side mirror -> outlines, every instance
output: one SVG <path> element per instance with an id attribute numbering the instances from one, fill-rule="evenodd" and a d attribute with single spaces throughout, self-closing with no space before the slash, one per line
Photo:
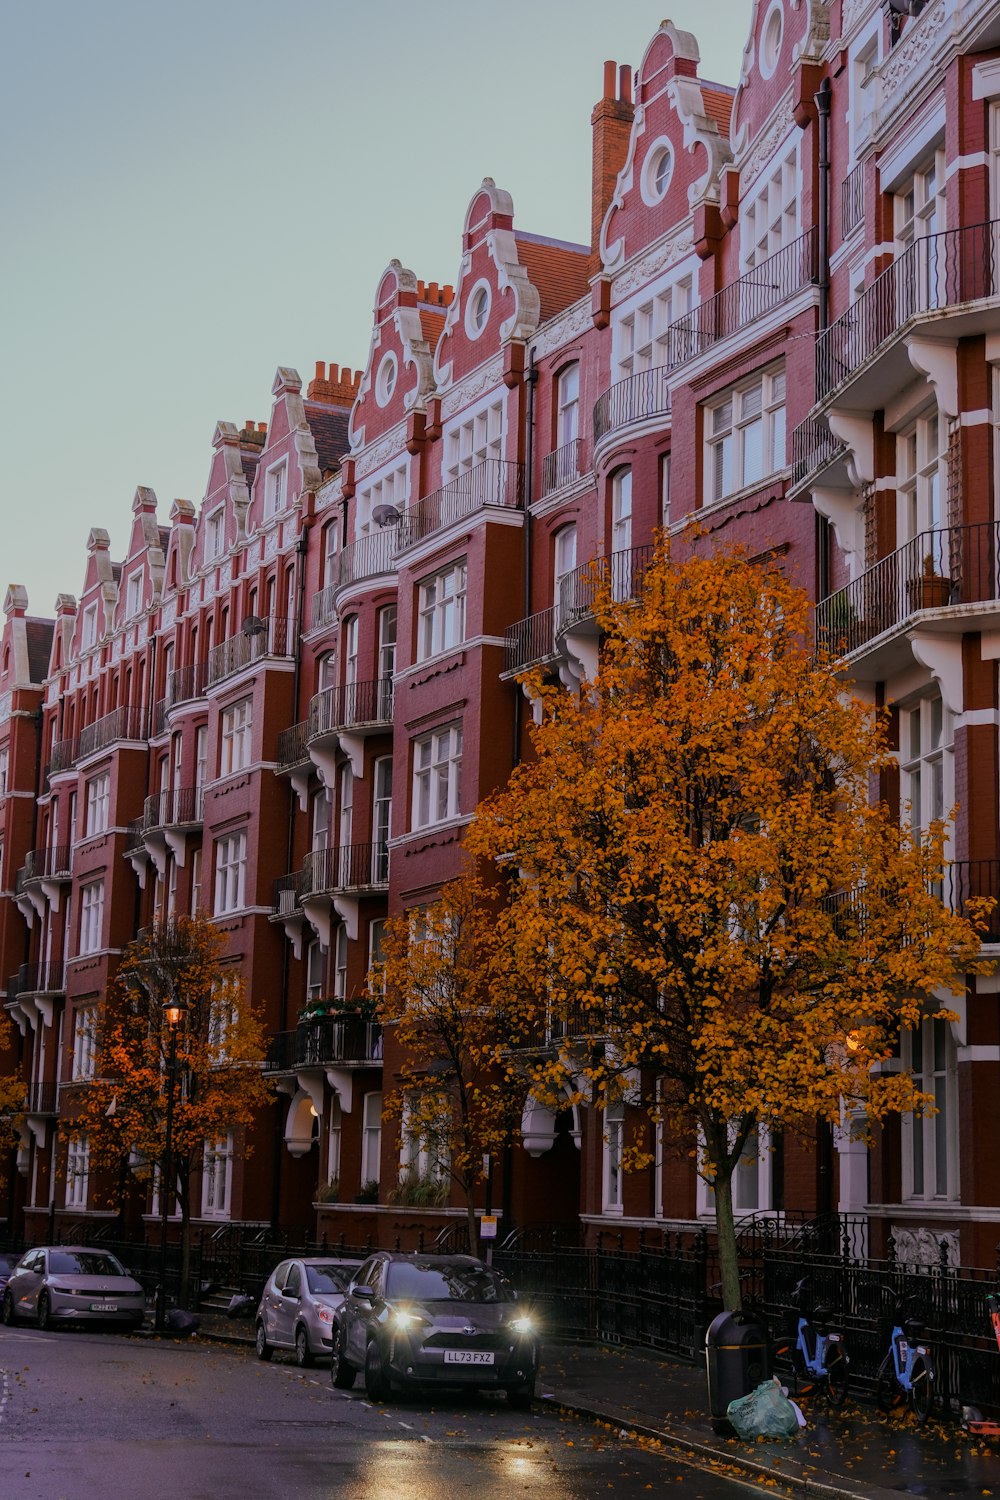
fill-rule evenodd
<path id="1" fill-rule="evenodd" d="M 353 1285 L 350 1290 L 351 1293 L 357 1300 L 368 1303 L 370 1306 L 374 1300 L 374 1293 L 372 1287 L 365 1285 Z"/>
<path id="2" fill-rule="evenodd" d="M 282 1297 L 292 1300 L 299 1300 L 299 1293 L 294 1289 L 286 1287 L 282 1289 Z"/>

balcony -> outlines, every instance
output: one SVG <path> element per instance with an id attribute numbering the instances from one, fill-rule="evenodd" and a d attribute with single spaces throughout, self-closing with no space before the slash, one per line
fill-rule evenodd
<path id="1" fill-rule="evenodd" d="M 290 1072 L 301 1068 L 320 1067 L 369 1067 L 382 1066 L 382 1025 L 356 1016 L 325 1018 L 304 1023 L 295 1030 L 278 1033 L 271 1038 L 264 1066 L 265 1072 Z"/>
<path id="2" fill-rule="evenodd" d="M 187 834 L 202 826 L 204 814 L 204 792 L 202 787 L 164 789 L 145 798 L 142 822 L 142 837 L 143 845 L 161 879 L 165 876 L 167 852 L 173 853 L 180 867 L 184 866 Z"/>
<path id="3" fill-rule="evenodd" d="M 655 418 L 667 419 L 671 414 L 670 367 L 661 366 L 632 375 L 612 386 L 597 399 L 593 415 L 595 449 L 603 438 Z"/>
<path id="4" fill-rule="evenodd" d="M 791 488 L 796 488 L 817 472 L 845 455 L 847 446 L 831 433 L 827 419 L 821 415 L 815 415 L 807 418 L 792 431 L 790 440 L 792 471 Z"/>
<path id="5" fill-rule="evenodd" d="M 556 630 L 559 614 L 558 605 L 552 605 L 518 622 L 505 631 L 505 664 L 502 677 L 509 680 L 520 673 L 556 660 L 558 656 L 558 645 L 556 639 Z"/>
<path id="6" fill-rule="evenodd" d="M 387 890 L 389 877 L 389 851 L 386 842 L 337 846 L 313 851 L 307 856 L 300 873 L 297 898 L 305 915 L 326 947 L 331 947 L 332 913 L 345 923 L 349 939 L 357 940 L 359 907 L 363 899 L 382 894 Z"/>
<path id="7" fill-rule="evenodd" d="M 592 621 L 594 604 L 600 589 L 609 585 L 612 599 L 616 601 L 635 599 L 641 589 L 646 570 L 652 563 L 655 551 L 650 544 L 614 552 L 608 557 L 596 559 L 576 569 L 561 581 L 557 633 L 562 635 Z"/>
<path id="8" fill-rule="evenodd" d="M 963 318 L 933 321 L 935 338 L 952 337 L 986 330 L 986 312 L 969 306 L 1000 295 L 1000 220 L 946 231 L 917 240 L 898 256 L 835 323 L 818 337 L 816 349 L 816 399 L 822 402 L 889 346 L 916 319 L 952 308 L 966 308 Z M 852 392 L 850 405 L 875 409 L 884 406 L 887 394 L 882 371 L 872 368 L 863 391 Z M 908 379 L 913 379 L 913 370 L 904 354 L 900 365 Z"/>
<path id="9" fill-rule="evenodd" d="M 306 919 L 302 904 L 302 899 L 312 875 L 312 863 L 307 861 L 305 868 L 277 878 L 273 883 L 272 906 L 269 920 L 282 926 L 291 945 L 296 959 L 302 959 L 302 934 Z"/>
<path id="10" fill-rule="evenodd" d="M 946 903 L 951 910 L 964 914 L 968 901 L 975 898 L 991 898 L 995 904 L 987 919 L 987 927 L 982 937 L 983 944 L 1000 944 L 1000 859 L 984 860 L 957 860 L 952 862 L 945 872 L 944 894 Z"/>
<path id="11" fill-rule="evenodd" d="M 141 706 L 123 705 L 82 730 L 78 736 L 61 740 L 54 745 L 48 769 L 49 778 L 70 769 L 79 762 L 106 749 L 118 741 L 145 742 L 147 726 L 145 709 Z"/>
<path id="12" fill-rule="evenodd" d="M 859 163 L 842 183 L 841 190 L 841 236 L 846 239 L 851 232 L 864 220 L 864 175 L 863 164 Z"/>
<path id="13" fill-rule="evenodd" d="M 396 554 L 416 545 L 427 537 L 460 521 L 467 519 L 489 507 L 519 509 L 523 502 L 523 464 L 495 459 L 487 459 L 406 510 L 392 528 Z"/>
<path id="14" fill-rule="evenodd" d="M 287 659 L 294 654 L 294 621 L 278 616 L 247 616 L 239 633 L 220 643 L 209 652 L 204 665 L 204 681 L 206 690 L 260 661 L 268 659 Z"/>
<path id="15" fill-rule="evenodd" d="M 324 588 L 313 594 L 309 626 L 313 630 L 334 624 L 336 620 L 336 607 L 339 594 L 350 585 L 394 573 L 395 536 L 393 529 L 388 527 L 361 536 L 341 550 L 333 561 L 333 576 Z"/>
<path id="16" fill-rule="evenodd" d="M 335 777 L 335 754 L 338 747 L 350 757 L 355 777 L 363 775 L 363 742 L 371 735 L 385 732 L 392 724 L 394 696 L 392 677 L 386 677 L 370 681 L 351 683 L 325 689 L 311 698 L 305 738 L 309 755 L 324 776 Z"/>
<path id="17" fill-rule="evenodd" d="M 202 662 L 174 669 L 167 677 L 165 696 L 156 703 L 154 710 L 154 734 L 162 734 L 167 727 L 171 710 L 181 705 L 196 701 L 204 696 L 205 688 L 206 664 Z"/>
<path id="18" fill-rule="evenodd" d="M 308 811 L 308 796 L 312 766 L 308 746 L 308 719 L 279 731 L 275 775 L 287 778 L 297 795 L 302 812 Z"/>
<path id="19" fill-rule="evenodd" d="M 15 876 L 14 899 L 30 928 L 35 914 L 44 918 L 46 903 L 50 905 L 53 912 L 58 912 L 62 886 L 71 882 L 71 858 L 68 844 L 31 851 Z"/>
<path id="20" fill-rule="evenodd" d="M 851 673 L 860 680 L 881 680 L 912 659 L 904 632 L 930 610 L 935 633 L 970 630 L 970 616 L 976 616 L 977 628 L 1000 627 L 1000 522 L 986 522 L 923 532 L 817 605 L 815 614 L 816 642 L 835 654 L 851 659 Z"/>
<path id="21" fill-rule="evenodd" d="M 49 1117 L 57 1115 L 58 1111 L 59 1085 L 54 1082 L 34 1082 L 29 1084 L 25 1106 L 25 1113 L 29 1115 Z"/>
<path id="22" fill-rule="evenodd" d="M 584 473 L 585 447 L 583 439 L 577 438 L 564 445 L 546 456 L 542 461 L 541 476 L 541 494 L 543 498 L 572 484 Z"/>
<path id="23" fill-rule="evenodd" d="M 61 961 L 44 961 L 21 965 L 17 974 L 8 979 L 7 994 L 8 1002 L 22 997 L 59 996 L 65 993 L 65 964 Z"/>

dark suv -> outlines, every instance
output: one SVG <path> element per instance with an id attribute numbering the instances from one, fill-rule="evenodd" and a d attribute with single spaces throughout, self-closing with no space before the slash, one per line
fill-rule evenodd
<path id="1" fill-rule="evenodd" d="M 332 1334 L 331 1380 L 336 1388 L 349 1389 L 362 1369 L 368 1394 L 373 1400 L 388 1400 L 394 1387 L 446 1386 L 503 1389 L 514 1407 L 526 1410 L 533 1397 L 540 1355 L 535 1321 L 519 1301 L 513 1287 L 503 1275 L 472 1256 L 376 1252 L 358 1270 L 341 1305 L 336 1311 Z"/>

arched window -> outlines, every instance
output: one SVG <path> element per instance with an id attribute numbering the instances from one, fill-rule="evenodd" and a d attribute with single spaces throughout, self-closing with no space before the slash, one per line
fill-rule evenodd
<path id="1" fill-rule="evenodd" d="M 572 599 L 563 597 L 564 593 L 571 588 L 571 583 L 566 583 L 575 572 L 577 564 L 577 531 L 575 523 L 561 527 L 555 534 L 553 540 L 553 597 L 561 615 L 566 610 L 572 607 Z"/>
<path id="2" fill-rule="evenodd" d="M 611 553 L 612 580 L 612 591 L 615 599 L 622 600 L 632 598 L 632 470 L 627 467 L 618 470 L 612 477 Z"/>

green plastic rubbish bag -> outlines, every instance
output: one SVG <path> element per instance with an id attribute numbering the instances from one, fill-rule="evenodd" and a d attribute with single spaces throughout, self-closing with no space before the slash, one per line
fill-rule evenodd
<path id="1" fill-rule="evenodd" d="M 762 1383 L 750 1394 L 730 1402 L 727 1408 L 727 1416 L 739 1438 L 750 1441 L 759 1437 L 790 1439 L 798 1435 L 800 1423 L 795 1407 L 784 1392 L 778 1380 L 775 1378 Z"/>

